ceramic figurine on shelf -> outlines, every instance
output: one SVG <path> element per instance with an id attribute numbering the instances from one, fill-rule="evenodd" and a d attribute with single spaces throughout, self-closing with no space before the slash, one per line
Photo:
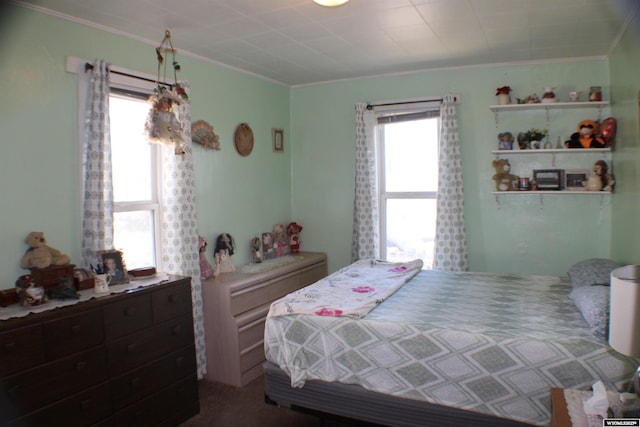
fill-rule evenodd
<path id="1" fill-rule="evenodd" d="M 558 102 L 558 99 L 555 94 L 554 91 L 555 88 L 551 87 L 545 87 L 544 89 L 544 93 L 542 99 L 542 103 L 551 103 Z"/>
<path id="2" fill-rule="evenodd" d="M 233 255 L 235 246 L 234 241 L 231 235 L 227 233 L 221 233 L 216 240 L 216 246 L 214 251 L 216 263 L 216 267 L 214 271 L 214 277 L 217 277 L 221 273 L 236 271 L 235 267 L 231 261 L 231 256 Z"/>

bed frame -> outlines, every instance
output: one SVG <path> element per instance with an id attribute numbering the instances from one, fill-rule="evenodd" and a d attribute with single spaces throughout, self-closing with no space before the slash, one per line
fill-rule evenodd
<path id="1" fill-rule="evenodd" d="M 391 425 L 400 427 L 419 426 L 458 427 L 465 425 L 471 425 L 475 427 L 529 427 L 533 425 L 515 421 L 423 401 L 387 395 L 367 390 L 355 384 L 332 383 L 318 380 L 308 380 L 302 388 L 292 388 L 290 377 L 276 365 L 268 361 L 263 364 L 265 385 L 265 399 L 267 403 L 317 415 L 321 417 L 343 417 L 377 425 Z"/>

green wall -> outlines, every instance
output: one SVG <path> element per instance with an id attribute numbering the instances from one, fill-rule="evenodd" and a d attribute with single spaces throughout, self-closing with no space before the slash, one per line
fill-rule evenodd
<path id="1" fill-rule="evenodd" d="M 477 271 L 493 271 L 536 274 L 564 274 L 571 262 L 588 257 L 606 257 L 610 255 L 611 215 L 611 198 L 604 196 L 543 196 L 501 195 L 498 204 L 491 192 L 494 188 L 491 150 L 497 149 L 497 132 L 495 118 L 488 106 L 496 103 L 495 88 L 508 84 L 514 91 L 514 97 L 522 98 L 534 92 L 541 96 L 545 86 L 555 86 L 558 94 L 568 101 L 568 92 L 577 89 L 586 92 L 590 86 L 599 85 L 607 92 L 609 79 L 607 60 L 575 61 L 442 70 L 400 76 L 365 79 L 294 88 L 292 92 L 293 176 L 292 196 L 294 217 L 307 227 L 303 232 L 304 244 L 329 253 L 329 269 L 334 270 L 350 263 L 352 203 L 354 173 L 355 103 L 360 102 L 438 96 L 448 92 L 460 94 L 462 101 L 457 110 L 462 153 L 465 194 L 465 212 L 470 268 Z M 506 115 L 504 124 L 515 134 L 533 127 L 546 127 L 544 112 Z M 582 119 L 596 119 L 596 112 L 582 110 L 578 112 L 559 112 L 554 132 L 568 138 Z M 572 158 L 556 159 L 559 168 L 591 168 L 597 158 Z M 524 176 L 530 176 L 530 169 L 551 167 L 550 160 L 536 155 L 531 157 L 531 165 L 523 165 Z"/>
<path id="2" fill-rule="evenodd" d="M 0 109 L 0 212 L 0 289 L 12 287 L 17 277 L 28 272 L 20 268 L 20 260 L 26 249 L 24 238 L 31 231 L 45 231 L 50 245 L 68 254 L 74 263 L 80 263 L 80 182 L 77 109 L 78 95 L 77 76 L 65 71 L 66 57 L 101 58 L 116 66 L 151 74 L 156 72 L 155 46 L 142 43 L 19 7 L 4 7 L 2 36 L 0 40 L 0 78 L 3 94 Z M 211 262 L 214 239 L 220 232 L 229 232 L 234 236 L 238 248 L 233 260 L 238 265 L 250 261 L 249 242 L 251 238 L 291 219 L 291 197 L 289 88 L 180 54 L 180 32 L 172 31 L 182 71 L 178 77 L 191 82 L 192 120 L 204 119 L 211 123 L 221 140 L 222 151 L 205 150 L 199 146 L 193 147 L 199 229 L 209 242 L 211 250 L 206 254 Z M 250 157 L 240 157 L 233 145 L 233 132 L 240 122 L 248 122 L 254 131 L 255 145 Z M 271 127 L 283 128 L 285 132 L 285 154 L 272 153 Z M 158 28 L 158 44 L 164 34 L 164 28 Z"/>
<path id="3" fill-rule="evenodd" d="M 614 204 L 612 232 L 612 256 L 627 264 L 640 264 L 640 187 L 640 144 L 638 128 L 640 121 L 639 107 L 640 99 L 640 53 L 638 49 L 640 42 L 640 17 L 637 12 L 627 31 L 610 58 L 610 65 L 612 96 L 614 101 L 613 112 L 618 121 L 618 138 L 620 142 L 616 149 L 614 160 L 616 168 L 617 190 L 613 200 Z"/>
<path id="4" fill-rule="evenodd" d="M 181 78 L 191 81 L 192 120 L 207 119 L 221 137 L 222 151 L 210 151 L 194 146 L 197 205 L 200 231 L 211 243 L 220 232 L 230 232 L 239 246 L 233 262 L 237 265 L 249 262 L 248 241 L 258 233 L 271 230 L 274 224 L 295 220 L 305 227 L 301 234 L 302 249 L 328 252 L 330 272 L 350 262 L 354 170 L 355 104 L 359 102 L 438 96 L 450 91 L 462 96 L 458 112 L 462 148 L 469 261 L 472 270 L 549 274 L 562 274 L 573 261 L 589 257 L 612 257 L 626 263 L 638 262 L 639 232 L 634 228 L 640 208 L 638 197 L 638 93 L 640 79 L 633 71 L 638 69 L 637 32 L 628 32 L 610 59 L 451 69 L 289 88 L 179 53 Z M 117 66 L 152 74 L 156 71 L 154 46 L 15 6 L 3 9 L 3 35 L 0 39 L 0 79 L 3 91 L 0 122 L 3 131 L 0 144 L 0 289 L 13 286 L 16 277 L 27 272 L 18 265 L 26 247 L 22 240 L 32 230 L 44 230 L 53 246 L 69 254 L 75 263 L 80 259 L 80 182 L 77 129 L 77 76 L 65 71 L 65 57 L 102 58 Z M 544 86 L 555 86 L 559 95 L 566 97 L 567 91 L 601 85 L 614 102 L 610 113 L 619 119 L 618 145 L 614 154 L 617 188 L 613 196 L 500 196 L 497 203 L 492 193 L 492 151 L 497 145 L 495 117 L 488 107 L 495 102 L 495 87 L 511 85 L 515 98 L 542 92 Z M 251 124 L 257 141 L 253 153 L 244 159 L 236 153 L 232 143 L 234 129 L 241 121 Z M 536 113 L 500 118 L 500 123 L 513 132 L 544 126 L 544 117 Z M 582 118 L 594 118 L 592 112 L 561 113 L 554 131 L 567 138 Z M 285 154 L 271 152 L 271 127 L 285 129 Z M 592 160 L 558 158 L 559 166 L 592 168 Z M 523 169 L 545 166 L 548 160 L 535 155 Z M 174 45 L 180 50 L 180 33 L 173 30 Z M 165 30 L 158 29 L 158 43 Z"/>

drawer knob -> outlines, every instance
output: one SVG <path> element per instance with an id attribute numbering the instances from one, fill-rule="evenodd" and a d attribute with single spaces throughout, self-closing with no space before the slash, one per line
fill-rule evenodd
<path id="1" fill-rule="evenodd" d="M 4 349 L 9 352 L 14 351 L 16 347 L 16 342 L 14 341 L 10 342 L 8 342 L 4 344 Z"/>
<path id="2" fill-rule="evenodd" d="M 127 316 L 131 316 L 135 315 L 136 311 L 135 307 L 128 307 L 124 310 L 124 314 Z"/>
<path id="3" fill-rule="evenodd" d="M 89 409 L 93 406 L 93 399 L 85 399 L 81 401 L 80 406 L 81 406 L 81 410 L 85 411 Z"/>
<path id="4" fill-rule="evenodd" d="M 175 294 L 171 294 L 168 299 L 170 303 L 171 302 L 174 303 L 179 301 L 179 299 L 177 295 Z"/>
<path id="5" fill-rule="evenodd" d="M 76 324 L 72 326 L 71 327 L 71 333 L 75 335 L 79 334 L 81 330 L 81 326 L 80 324 Z"/>
<path id="6" fill-rule="evenodd" d="M 79 372 L 86 370 L 88 366 L 88 363 L 85 361 L 80 361 L 76 363 L 76 371 Z"/>
<path id="7" fill-rule="evenodd" d="M 182 330 L 182 326 L 180 325 L 175 325 L 172 329 L 173 335 L 178 335 L 180 334 Z"/>
<path id="8" fill-rule="evenodd" d="M 126 349 L 128 353 L 132 353 L 136 350 L 137 346 L 135 343 L 132 343 L 127 345 Z"/>
<path id="9" fill-rule="evenodd" d="M 175 363 L 177 368 L 183 367 L 185 364 L 185 358 L 184 356 L 180 356 L 176 358 Z"/>
<path id="10" fill-rule="evenodd" d="M 131 388 L 135 389 L 140 387 L 142 383 L 142 381 L 140 377 L 134 377 L 136 378 L 132 378 L 130 382 L 131 386 Z"/>

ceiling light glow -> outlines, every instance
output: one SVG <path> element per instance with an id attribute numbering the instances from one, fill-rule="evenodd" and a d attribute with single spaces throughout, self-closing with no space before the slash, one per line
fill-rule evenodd
<path id="1" fill-rule="evenodd" d="M 312 0 L 316 3 L 323 6 L 332 7 L 339 6 L 344 4 L 348 2 L 350 0 Z"/>

